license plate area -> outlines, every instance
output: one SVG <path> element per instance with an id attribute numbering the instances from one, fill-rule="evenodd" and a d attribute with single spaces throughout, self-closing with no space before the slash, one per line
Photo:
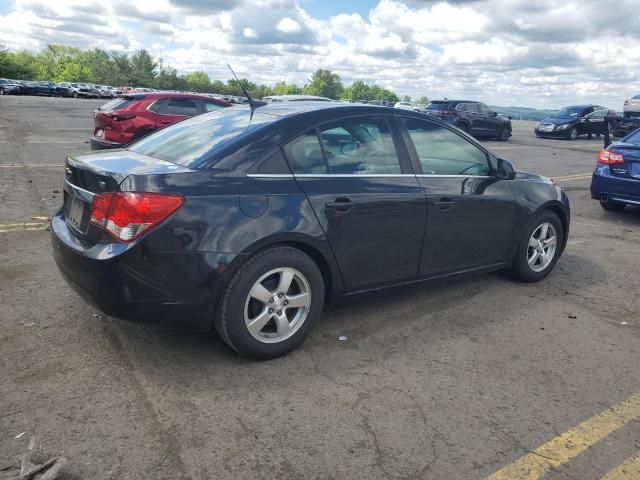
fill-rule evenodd
<path id="1" fill-rule="evenodd" d="M 82 199 L 73 195 L 72 193 L 65 191 L 65 198 L 64 202 L 65 210 L 65 217 L 68 225 L 77 231 L 84 234 L 87 232 L 89 224 L 89 205 Z"/>

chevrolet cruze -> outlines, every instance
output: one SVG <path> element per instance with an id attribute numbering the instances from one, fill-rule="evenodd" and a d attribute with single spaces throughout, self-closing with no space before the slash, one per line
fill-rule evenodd
<path id="1" fill-rule="evenodd" d="M 148 136 L 123 149 L 69 156 L 65 162 L 64 205 L 51 221 L 54 258 L 69 285 L 107 314 L 123 318 L 172 319 L 206 329 L 214 327 L 227 344 L 239 354 L 259 360 L 283 355 L 300 345 L 318 320 L 325 302 L 340 296 L 468 272 L 510 269 L 515 277 L 528 282 L 541 280 L 552 270 L 567 242 L 570 211 L 566 195 L 546 177 L 516 171 L 509 161 L 494 156 L 472 138 L 444 121 L 413 112 L 365 105 L 316 102 L 249 104 L 200 115 Z"/>

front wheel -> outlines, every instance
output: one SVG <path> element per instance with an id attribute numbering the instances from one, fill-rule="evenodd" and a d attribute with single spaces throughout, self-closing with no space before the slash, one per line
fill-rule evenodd
<path id="1" fill-rule="evenodd" d="M 503 125 L 500 129 L 497 137 L 499 141 L 501 141 L 505 142 L 510 138 L 511 134 L 511 130 L 509 126 L 507 125 Z"/>
<path id="2" fill-rule="evenodd" d="M 577 139 L 578 135 L 578 131 L 576 127 L 574 127 L 568 132 L 568 136 L 567 138 L 572 141 Z"/>
<path id="3" fill-rule="evenodd" d="M 466 123 L 462 122 L 457 124 L 456 123 L 456 127 L 466 133 L 469 133 L 469 128 Z"/>
<path id="4" fill-rule="evenodd" d="M 561 248 L 564 237 L 564 229 L 559 217 L 553 212 L 546 210 L 537 215 L 531 223 L 521 240 L 514 259 L 511 270 L 514 276 L 521 281 L 532 282 L 542 280 L 551 272 L 561 253 Z"/>
<path id="5" fill-rule="evenodd" d="M 247 260 L 233 277 L 223 296 L 219 313 L 214 322 L 217 331 L 223 340 L 240 355 L 257 360 L 264 360 L 278 357 L 286 354 L 298 347 L 305 339 L 320 316 L 324 301 L 324 280 L 316 263 L 302 251 L 286 246 L 271 248 L 259 253 Z"/>

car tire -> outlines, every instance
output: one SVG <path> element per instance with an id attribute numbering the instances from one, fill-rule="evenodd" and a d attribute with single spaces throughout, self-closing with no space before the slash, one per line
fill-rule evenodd
<path id="1" fill-rule="evenodd" d="M 249 258 L 234 275 L 222 296 L 219 312 L 214 321 L 214 325 L 221 338 L 234 350 L 241 355 L 254 360 L 267 360 L 285 355 L 299 346 L 306 338 L 319 318 L 323 307 L 325 287 L 323 277 L 316 263 L 302 251 L 286 246 L 280 246 L 267 249 Z M 295 301 L 301 305 L 293 307 L 286 305 Z"/>
<path id="2" fill-rule="evenodd" d="M 77 92 L 73 92 L 72 97 L 76 99 L 78 98 L 78 94 Z"/>
<path id="3" fill-rule="evenodd" d="M 509 126 L 505 124 L 500 129 L 498 133 L 497 139 L 500 141 L 505 142 L 510 138 L 511 134 L 511 130 Z"/>
<path id="4" fill-rule="evenodd" d="M 626 206 L 626 204 L 609 200 L 610 201 L 604 202 L 600 201 L 600 205 L 603 209 L 607 211 L 618 212 L 623 211 Z"/>
<path id="5" fill-rule="evenodd" d="M 514 277 L 523 282 L 534 282 L 542 280 L 552 271 L 562 251 L 562 243 L 564 239 L 564 227 L 558 215 L 551 211 L 545 210 L 532 217 L 533 218 L 521 239 L 512 263 L 511 272 Z M 555 237 L 555 243 L 551 242 L 551 237 Z"/>
<path id="6" fill-rule="evenodd" d="M 4 88 L 0 88 L 0 95 L 5 95 L 5 91 Z"/>
<path id="7" fill-rule="evenodd" d="M 578 131 L 576 127 L 572 127 L 569 131 L 567 135 L 567 139 L 572 141 L 577 139 L 578 135 Z"/>
<path id="8" fill-rule="evenodd" d="M 466 133 L 469 133 L 469 129 L 467 124 L 463 122 L 461 122 L 455 125 L 458 129 L 459 129 Z"/>

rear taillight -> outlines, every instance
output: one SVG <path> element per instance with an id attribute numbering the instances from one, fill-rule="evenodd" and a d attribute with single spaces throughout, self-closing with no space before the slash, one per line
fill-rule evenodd
<path id="1" fill-rule="evenodd" d="M 94 196 L 91 214 L 91 223 L 104 229 L 116 239 L 125 242 L 129 242 L 137 238 L 146 231 L 160 223 L 182 206 L 184 198 L 180 196 L 149 193 L 120 192 L 116 193 L 108 193 Z"/>
<path id="2" fill-rule="evenodd" d="M 624 163 L 624 158 L 623 154 L 617 152 L 601 149 L 598 154 L 597 162 L 601 164 L 615 164 Z"/>
<path id="3" fill-rule="evenodd" d="M 117 121 L 127 120 L 132 119 L 136 117 L 136 115 L 132 113 L 122 113 L 113 112 L 109 113 L 104 113 L 105 116 L 114 120 Z"/>

